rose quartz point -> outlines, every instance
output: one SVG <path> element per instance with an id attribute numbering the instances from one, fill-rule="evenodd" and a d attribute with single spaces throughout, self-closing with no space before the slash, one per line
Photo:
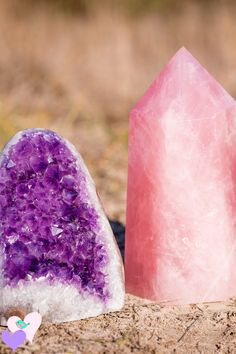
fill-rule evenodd
<path id="1" fill-rule="evenodd" d="M 134 108 L 130 114 L 127 216 L 125 260 L 126 286 L 127 292 L 149 299 L 170 303 L 188 303 L 220 301 L 236 295 L 236 134 L 236 106 L 234 100 L 185 48 L 181 48 L 166 66 Z"/>

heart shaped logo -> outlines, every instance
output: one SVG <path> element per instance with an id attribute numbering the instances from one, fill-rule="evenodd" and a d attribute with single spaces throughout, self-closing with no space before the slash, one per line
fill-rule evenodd
<path id="1" fill-rule="evenodd" d="M 23 344 L 26 338 L 26 334 L 25 332 L 21 330 L 17 330 L 16 332 L 12 333 L 11 334 L 8 330 L 4 330 L 2 333 L 2 341 L 7 345 L 14 351 L 22 344 Z"/>
<path id="2" fill-rule="evenodd" d="M 42 319 L 41 315 L 37 312 L 33 312 L 28 314 L 27 314 L 23 320 L 17 316 L 12 316 L 8 319 L 7 324 L 8 328 L 12 333 L 16 333 L 20 329 L 26 334 L 26 338 L 32 343 L 34 336 L 36 332 L 40 326 L 42 321 Z"/>

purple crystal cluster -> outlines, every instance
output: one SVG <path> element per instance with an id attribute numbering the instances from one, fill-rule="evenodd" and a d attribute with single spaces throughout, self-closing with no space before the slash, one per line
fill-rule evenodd
<path id="1" fill-rule="evenodd" d="M 67 284 L 73 284 L 80 290 L 94 295 L 105 301 L 109 296 L 106 277 L 107 254 L 99 234 L 100 230 L 97 212 L 91 205 L 87 193 L 86 178 L 83 171 L 76 165 L 76 158 L 63 140 L 56 134 L 50 131 L 31 130 L 24 132 L 19 140 L 11 146 L 3 158 L 0 168 L 0 244 L 5 248 L 4 278 L 7 285 L 15 286 L 21 280 L 38 279 L 43 276 L 51 283 L 58 281 Z"/>

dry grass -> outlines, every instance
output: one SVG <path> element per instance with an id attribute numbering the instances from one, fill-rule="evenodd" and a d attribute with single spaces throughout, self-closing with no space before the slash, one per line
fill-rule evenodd
<path id="1" fill-rule="evenodd" d="M 233 3 L 222 1 L 214 2 L 214 6 L 210 3 L 185 1 L 185 5 L 172 11 L 146 13 L 142 16 L 130 17 L 127 14 L 100 6 L 100 10 L 85 17 L 75 16 L 66 16 L 60 11 L 56 12 L 46 6 L 35 6 L 27 12 L 14 10 L 14 1 L 10 2 L 1 0 L 0 7 L 0 145 L 4 144 L 15 131 L 29 127 L 47 127 L 55 130 L 71 140 L 81 152 L 89 166 L 96 181 L 108 215 L 124 220 L 125 210 L 126 169 L 127 159 L 127 133 L 128 113 L 133 104 L 140 96 L 162 67 L 180 46 L 184 45 L 196 56 L 233 96 L 236 96 L 236 51 L 235 47 L 236 29 L 235 19 L 236 7 Z"/>

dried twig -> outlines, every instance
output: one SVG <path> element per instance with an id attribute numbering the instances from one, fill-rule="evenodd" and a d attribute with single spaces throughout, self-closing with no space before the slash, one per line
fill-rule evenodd
<path id="1" fill-rule="evenodd" d="M 178 340 L 177 342 L 180 342 L 189 330 L 198 319 L 199 317 L 198 315 L 191 323 L 189 326 L 188 325 L 184 332 Z"/>

